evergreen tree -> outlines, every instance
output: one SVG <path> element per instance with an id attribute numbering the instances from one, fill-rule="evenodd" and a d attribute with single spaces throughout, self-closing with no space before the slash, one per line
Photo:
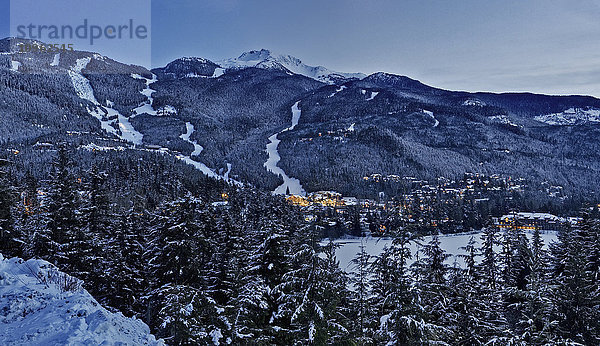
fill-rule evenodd
<path id="1" fill-rule="evenodd" d="M 527 279 L 527 286 L 524 292 L 524 304 L 519 308 L 521 315 L 520 320 L 517 326 L 517 332 L 525 342 L 535 344 L 548 344 L 557 340 L 554 337 L 554 324 L 551 317 L 552 309 L 552 302 L 550 298 L 550 290 L 549 281 L 546 276 L 549 274 L 548 261 L 548 255 L 539 231 L 537 227 L 533 234 L 531 242 L 531 254 L 528 265 L 530 269 L 530 273 Z"/>
<path id="2" fill-rule="evenodd" d="M 570 340 L 586 344 L 598 344 L 600 340 L 599 326 L 598 322 L 600 318 L 598 308 L 600 301 L 598 282 L 595 277 L 595 273 L 590 268 L 589 256 L 591 252 L 585 241 L 594 233 L 599 231 L 585 224 L 579 229 L 564 233 L 559 237 L 560 241 L 553 249 L 553 262 L 554 270 L 558 275 L 554 278 L 553 301 L 555 308 L 555 317 L 558 323 L 557 329 L 560 335 Z"/>
<path id="3" fill-rule="evenodd" d="M 145 258 L 146 243 L 148 242 L 147 225 L 147 215 L 137 205 L 119 216 L 119 220 L 110 239 L 103 242 L 106 246 L 104 258 L 106 271 L 99 281 L 101 285 L 97 296 L 108 305 L 117 308 L 128 316 L 137 315 L 141 316 L 144 309 L 141 297 L 145 295 L 150 284 L 148 268 Z"/>
<path id="4" fill-rule="evenodd" d="M 78 254 L 83 251 L 89 241 L 86 234 L 82 232 L 80 219 L 77 213 L 79 204 L 78 195 L 75 186 L 75 179 L 71 172 L 71 163 L 67 146 L 63 144 L 59 146 L 56 159 L 53 163 L 53 169 L 49 199 L 47 207 L 48 227 L 50 238 L 48 253 L 48 259 L 73 276 L 77 276 L 88 272 L 86 258 Z"/>
<path id="5" fill-rule="evenodd" d="M 481 238 L 482 243 L 480 252 L 482 257 L 481 268 L 481 275 L 487 286 L 494 290 L 498 287 L 499 276 L 498 257 L 495 249 L 498 244 L 498 235 L 495 227 L 488 227 L 483 230 Z"/>
<path id="6" fill-rule="evenodd" d="M 368 332 L 368 328 L 372 323 L 372 318 L 373 314 L 369 302 L 369 298 L 371 287 L 369 282 L 371 262 L 371 256 L 366 252 L 366 247 L 361 239 L 360 251 L 352 260 L 352 270 L 350 276 L 350 282 L 353 287 L 353 307 L 358 318 L 354 321 L 354 330 L 358 343 L 362 345 L 372 343 L 372 333 Z"/>
<path id="7" fill-rule="evenodd" d="M 22 240 L 20 234 L 17 234 L 18 229 L 14 227 L 14 221 L 12 215 L 12 209 L 14 204 L 15 198 L 14 188 L 10 186 L 5 172 L 4 172 L 2 167 L 8 165 L 9 162 L 5 160 L 0 160 L 0 252 L 6 257 L 21 256 Z"/>
<path id="8" fill-rule="evenodd" d="M 155 291 L 155 296 L 160 305 L 157 317 L 159 321 L 157 336 L 164 338 L 171 345 L 209 345 L 230 344 L 232 340 L 224 338 L 223 332 L 227 327 L 227 323 L 223 316 L 223 310 L 216 306 L 215 302 L 200 289 L 184 285 L 176 285 L 166 284 Z"/>
<path id="9" fill-rule="evenodd" d="M 176 200 L 172 202 L 167 202 L 155 219 L 152 234 L 153 238 L 152 242 L 154 254 L 150 261 L 154 274 L 158 282 L 199 287 L 199 274 L 202 266 L 207 264 L 199 261 L 201 255 L 205 254 L 203 242 L 207 240 L 200 236 L 200 227 L 197 221 L 196 213 L 200 206 L 200 201 L 189 195 L 185 198 Z"/>
<path id="10" fill-rule="evenodd" d="M 279 293 L 279 305 L 278 312 L 274 318 L 278 320 L 282 327 L 277 340 L 277 344 L 295 344 L 299 345 L 310 344 L 344 344 L 349 336 L 347 311 L 348 293 L 346 288 L 347 280 L 344 274 L 339 268 L 334 253 L 335 247 L 330 244 L 327 248 L 324 259 L 319 256 L 320 248 L 317 242 L 317 228 L 313 226 L 308 239 L 309 244 L 301 244 L 291 257 L 290 270 L 284 276 L 284 281 L 276 289 Z"/>

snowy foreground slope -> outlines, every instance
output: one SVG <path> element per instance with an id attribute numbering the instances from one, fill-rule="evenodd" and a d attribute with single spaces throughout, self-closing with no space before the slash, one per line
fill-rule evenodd
<path id="1" fill-rule="evenodd" d="M 5 259 L 0 253 L 0 345 L 164 345 L 161 339 L 157 341 L 150 333 L 149 327 L 140 320 L 127 318 L 120 313 L 112 313 L 104 308 L 86 291 L 82 288 L 77 280 L 60 272 L 48 262 L 40 260 Z"/>

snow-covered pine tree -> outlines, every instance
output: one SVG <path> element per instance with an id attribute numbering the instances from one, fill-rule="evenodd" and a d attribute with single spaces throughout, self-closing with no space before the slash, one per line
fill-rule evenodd
<path id="1" fill-rule="evenodd" d="M 448 295 L 446 314 L 441 318 L 440 323 L 452 332 L 447 341 L 449 344 L 466 345 L 479 345 L 494 340 L 499 340 L 506 337 L 505 327 L 506 323 L 503 317 L 503 312 L 501 308 L 500 295 L 491 285 L 489 279 L 485 279 L 486 268 L 478 264 L 473 265 L 476 253 L 486 252 L 476 246 L 472 237 L 466 246 L 462 248 L 466 253 L 459 256 L 465 259 L 466 267 L 453 272 L 452 280 L 447 288 L 452 294 Z M 484 236 L 484 240 L 490 239 Z"/>
<path id="2" fill-rule="evenodd" d="M 331 240 L 322 248 L 324 257 L 323 266 L 324 279 L 321 283 L 323 287 L 319 290 L 321 303 L 327 326 L 327 343 L 340 345 L 348 343 L 351 339 L 349 326 L 353 318 L 351 306 L 351 293 L 348 288 L 348 278 L 346 272 L 339 267 L 339 262 L 336 256 L 336 250 L 341 246 Z"/>
<path id="3" fill-rule="evenodd" d="M 496 227 L 485 227 L 481 236 L 481 247 L 480 254 L 482 258 L 481 267 L 481 271 L 482 279 L 490 289 L 494 290 L 498 287 L 499 279 L 499 273 L 498 258 L 495 249 L 499 244 L 499 240 Z"/>
<path id="4" fill-rule="evenodd" d="M 445 262 L 450 256 L 441 248 L 441 244 L 438 236 L 434 235 L 429 242 L 422 246 L 422 251 L 423 256 L 419 261 L 423 263 L 415 267 L 415 270 L 423 272 L 418 275 L 421 279 L 414 287 L 419 299 L 416 305 L 424 327 L 426 327 L 423 331 L 427 340 L 432 341 L 438 341 L 449 340 L 450 331 L 442 325 L 449 312 L 448 308 L 450 297 L 452 294 L 451 289 L 448 285 L 446 276 L 449 270 L 448 266 Z"/>
<path id="5" fill-rule="evenodd" d="M 600 303 L 600 293 L 599 284 L 594 272 L 590 266 L 590 246 L 587 242 L 599 229 L 585 222 L 582 226 L 567 232 L 562 232 L 559 236 L 559 243 L 552 247 L 552 260 L 555 276 L 552 283 L 553 301 L 555 309 L 554 317 L 557 321 L 557 330 L 559 335 L 573 341 L 585 344 L 600 344 L 600 319 L 598 307 Z"/>
<path id="6" fill-rule="evenodd" d="M 430 338 L 437 339 L 438 327 L 429 323 L 424 320 L 424 309 L 419 299 L 419 291 L 412 284 L 411 273 L 408 267 L 408 261 L 411 257 L 410 243 L 414 241 L 415 234 L 398 223 L 388 219 L 389 230 L 394 238 L 390 247 L 385 248 L 380 255 L 376 257 L 373 263 L 373 300 L 372 305 L 378 313 L 379 323 L 375 328 L 375 343 L 400 344 L 406 345 L 421 344 Z M 391 217 L 396 218 L 397 213 L 391 212 Z"/>
<path id="7" fill-rule="evenodd" d="M 19 228 L 15 228 L 13 220 L 12 211 L 15 200 L 14 188 L 9 183 L 3 167 L 8 165 L 9 161 L 1 159 L 0 162 L 0 252 L 6 257 L 21 256 L 22 242 L 20 234 L 17 234 Z"/>
<path id="8" fill-rule="evenodd" d="M 40 206 L 40 202 L 38 198 L 38 183 L 34 176 L 28 171 L 25 175 L 22 186 L 18 187 L 21 191 L 22 203 L 18 203 L 15 214 L 15 225 L 22 240 L 22 257 L 27 258 L 33 257 L 30 254 L 31 244 L 30 242 L 32 233 L 41 228 L 39 222 Z"/>
<path id="9" fill-rule="evenodd" d="M 250 270 L 251 280 L 247 285 L 245 305 L 245 310 L 240 319 L 239 325 L 242 333 L 249 334 L 254 342 L 261 344 L 276 344 L 276 337 L 281 321 L 275 318 L 278 311 L 278 292 L 276 288 L 283 283 L 283 276 L 289 269 L 289 258 L 290 248 L 289 233 L 287 229 L 273 220 L 265 227 L 264 240 L 256 249 L 251 256 L 252 265 Z"/>
<path id="10" fill-rule="evenodd" d="M 224 337 L 224 330 L 228 328 L 222 317 L 224 310 L 218 307 L 214 301 L 203 290 L 186 285 L 178 285 L 166 284 L 155 291 L 155 298 L 162 303 L 157 315 L 159 324 L 157 328 L 159 336 L 165 339 L 171 345 L 214 345 L 231 344 L 231 340 Z"/>
<path id="11" fill-rule="evenodd" d="M 530 272 L 527 278 L 527 286 L 524 295 L 525 300 L 519 310 L 521 314 L 520 319 L 516 327 L 517 333 L 521 337 L 523 341 L 532 344 L 550 344 L 556 342 L 555 333 L 555 324 L 552 319 L 552 307 L 551 294 L 548 277 L 549 272 L 548 253 L 544 248 L 544 244 L 539 229 L 536 228 L 532 236 L 531 243 L 531 254 L 528 265 Z"/>
<path id="12" fill-rule="evenodd" d="M 371 256 L 367 251 L 362 238 L 359 251 L 351 261 L 352 267 L 350 274 L 350 283 L 353 287 L 352 294 L 352 305 L 357 317 L 353 322 L 353 333 L 360 345 L 372 344 L 372 332 L 368 328 L 373 322 L 373 312 L 369 303 L 369 298 L 371 290 L 370 279 Z"/>
<path id="13" fill-rule="evenodd" d="M 144 305 L 141 298 L 145 295 L 150 284 L 149 276 L 149 269 L 145 261 L 145 252 L 149 234 L 147 234 L 148 226 L 146 213 L 137 205 L 117 216 L 118 220 L 110 237 L 105 248 L 106 272 L 101 282 L 106 286 L 103 292 L 99 292 L 100 299 L 109 305 L 117 308 L 128 316 L 138 315 L 143 318 Z"/>
<path id="14" fill-rule="evenodd" d="M 318 345 L 331 343 L 336 344 L 344 344 L 349 336 L 346 313 L 344 306 L 347 302 L 348 294 L 346 286 L 347 282 L 344 274 L 339 268 L 332 247 L 323 259 L 319 256 L 320 248 L 317 234 L 321 231 L 313 225 L 306 229 L 308 236 L 307 243 L 299 245 L 291 256 L 290 269 L 283 277 L 283 282 L 275 288 L 279 297 L 279 306 L 278 311 L 274 318 L 279 321 L 280 331 L 277 335 L 279 344 L 290 344 L 299 345 L 314 344 Z"/>
<path id="15" fill-rule="evenodd" d="M 169 283 L 175 285 L 188 285 L 197 288 L 200 284 L 200 271 L 206 264 L 201 261 L 202 256 L 206 254 L 206 239 L 200 236 L 201 227 L 198 223 L 197 216 L 197 211 L 200 207 L 201 203 L 198 199 L 188 194 L 185 198 L 181 198 L 171 202 L 166 202 L 155 217 L 153 228 L 151 232 L 152 236 L 153 256 L 149 263 L 153 269 L 153 273 L 158 283 Z"/>
<path id="16" fill-rule="evenodd" d="M 464 251 L 464 254 L 459 254 L 458 257 L 463 259 L 465 263 L 465 268 L 466 272 L 465 274 L 477 282 L 478 277 L 477 266 L 477 261 L 476 259 L 478 255 L 477 242 L 473 236 L 471 236 L 466 246 L 460 248 L 460 250 Z"/>
<path id="17" fill-rule="evenodd" d="M 106 292 L 108 286 L 107 281 L 110 280 L 106 275 L 108 271 L 108 265 L 111 259 L 105 254 L 110 251 L 110 243 L 114 236 L 114 221 L 116 217 L 110 214 L 110 208 L 109 201 L 105 187 L 106 174 L 98 171 L 95 165 L 87 172 L 86 182 L 84 183 L 78 216 L 80 220 L 80 230 L 76 236 L 79 242 L 77 251 L 85 262 L 85 272 L 81 278 L 87 284 L 90 291 L 94 293 Z"/>
<path id="18" fill-rule="evenodd" d="M 63 270 L 76 277 L 86 273 L 89 269 L 85 257 L 81 255 L 89 243 L 89 239 L 86 234 L 82 232 L 80 218 L 78 214 L 79 199 L 75 184 L 75 179 L 71 171 L 70 151 L 65 143 L 59 145 L 57 155 L 53 164 L 53 171 L 51 177 L 51 184 L 47 208 L 48 228 L 50 232 L 49 255 L 49 260 Z"/>

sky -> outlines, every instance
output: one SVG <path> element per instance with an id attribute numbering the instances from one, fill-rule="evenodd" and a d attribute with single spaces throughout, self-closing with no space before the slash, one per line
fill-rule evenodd
<path id="1" fill-rule="evenodd" d="M 532 0 L 528 1 L 498 0 L 463 0 L 459 1 L 435 0 L 296 0 L 152 0 L 151 66 L 160 67 L 181 56 L 198 56 L 216 60 L 237 56 L 244 51 L 264 48 L 295 56 L 310 65 L 322 65 L 337 71 L 372 73 L 380 71 L 409 76 L 430 85 L 453 90 L 506 92 L 521 91 L 555 94 L 586 94 L 600 97 L 600 0 Z M 7 0 L 0 0 L 0 14 L 7 11 L 3 7 Z M 0 34 L 6 31 L 0 23 Z"/>

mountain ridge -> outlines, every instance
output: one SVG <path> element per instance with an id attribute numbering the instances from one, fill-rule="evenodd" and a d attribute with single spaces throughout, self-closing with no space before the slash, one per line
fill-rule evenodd
<path id="1" fill-rule="evenodd" d="M 302 113 L 297 126 L 279 137 L 280 167 L 290 176 L 297 177 L 308 192 L 331 189 L 350 195 L 374 195 L 378 187 L 365 185 L 361 178 L 372 174 L 391 174 L 433 178 L 441 175 L 460 176 L 466 172 L 525 176 L 583 190 L 596 188 L 592 182 L 600 176 L 599 153 L 597 112 L 600 108 L 600 99 L 589 96 L 559 96 L 525 93 L 473 93 L 435 88 L 410 77 L 380 72 L 358 79 L 345 79 L 334 85 L 289 70 L 279 62 L 269 58 L 273 54 L 266 50 L 240 56 L 248 65 L 229 69 L 205 58 L 183 57 L 152 71 L 139 67 L 121 64 L 95 53 L 77 52 L 61 54 L 58 60 L 53 53 L 0 55 L 0 109 L 7 120 L 0 130 L 0 141 L 34 142 L 45 135 L 63 139 L 66 132 L 90 132 L 104 135 L 107 140 L 122 140 L 120 124 L 140 132 L 138 148 L 163 148 L 183 157 L 190 156 L 220 174 L 227 172 L 232 179 L 271 191 L 282 184 L 281 177 L 266 170 L 268 138 L 289 126 L 292 118 L 292 105 L 297 104 Z M 89 113 L 90 103 L 78 96 L 72 82 L 73 68 L 80 59 L 90 60 L 79 74 L 88 81 L 95 98 L 103 107 L 116 110 L 93 118 Z M 182 139 L 188 125 L 195 129 L 188 141 Z M 102 129 L 98 120 L 116 128 L 106 133 Z M 28 71 L 51 71 L 51 74 L 35 74 Z M 205 148 L 199 154 L 191 143 Z M 299 60 L 288 58 L 287 64 L 297 64 Z M 111 114 L 120 114 L 118 122 L 111 118 Z M 579 143 L 576 151 L 569 143 Z M 20 63 L 14 68 L 13 59 Z"/>

